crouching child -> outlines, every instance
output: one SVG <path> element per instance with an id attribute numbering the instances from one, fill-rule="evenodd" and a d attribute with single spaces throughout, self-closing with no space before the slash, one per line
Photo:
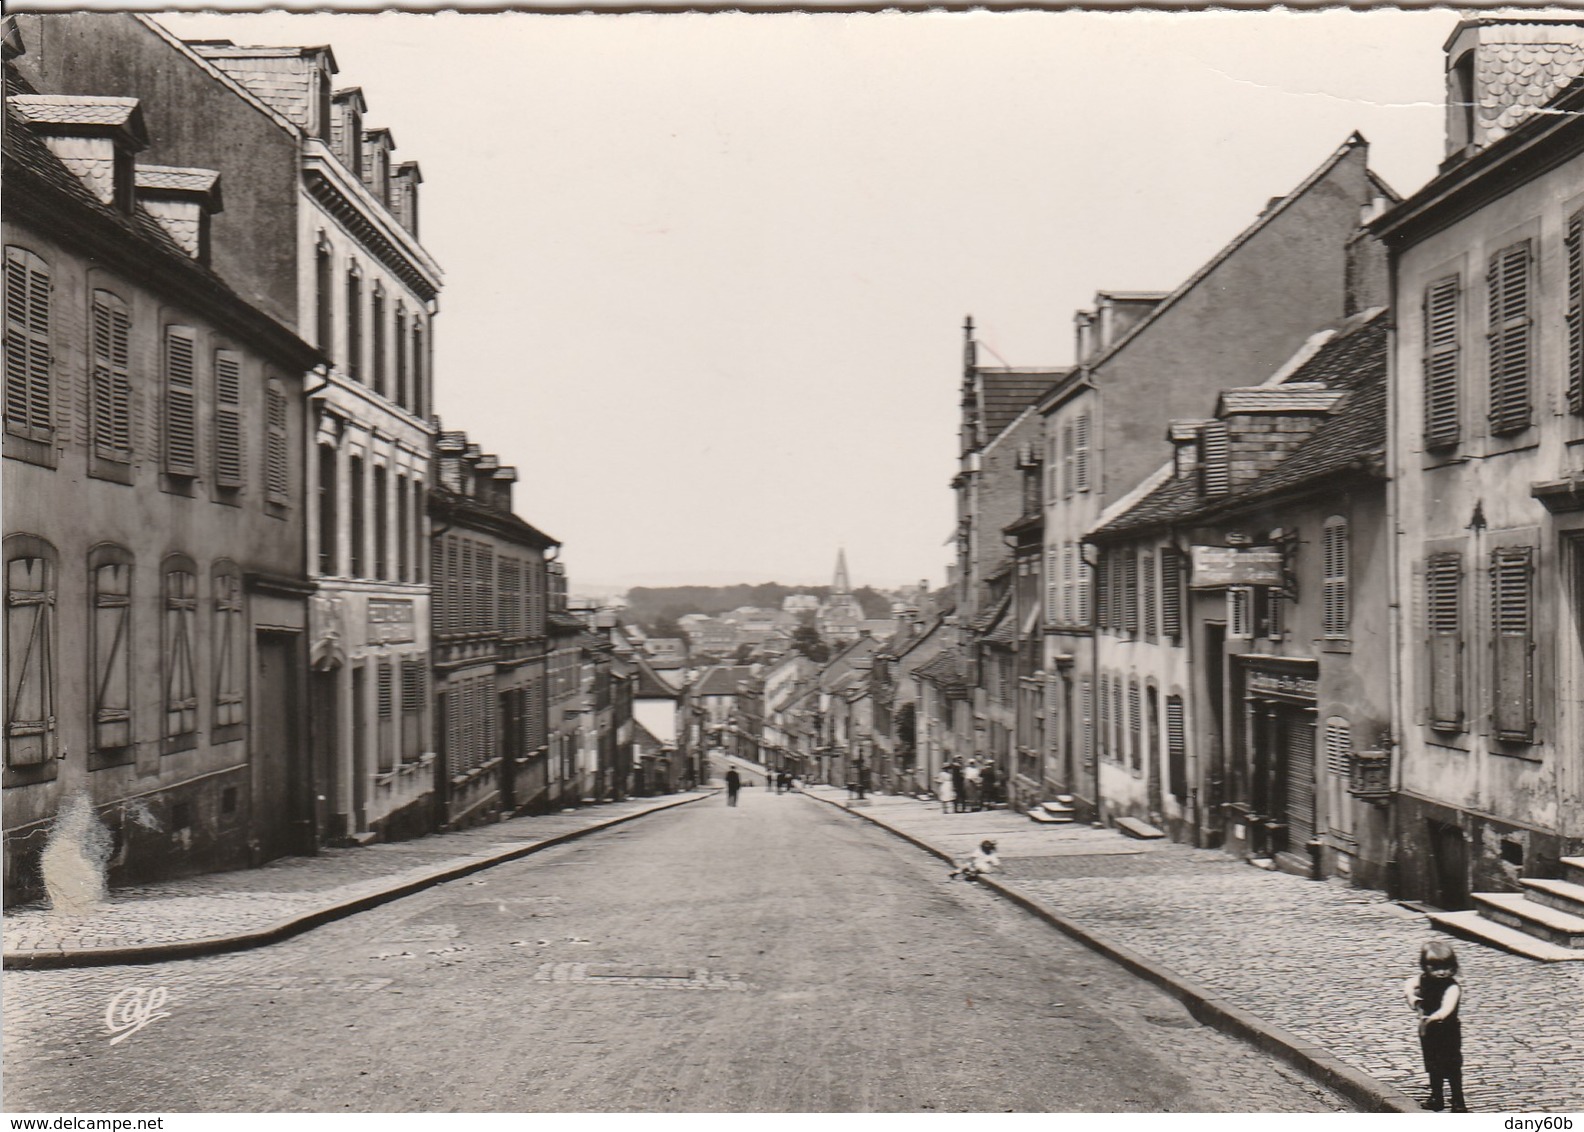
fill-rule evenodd
<path id="1" fill-rule="evenodd" d="M 967 880 L 975 880 L 981 875 L 998 870 L 1001 864 L 996 851 L 996 841 L 985 839 L 969 858 L 961 863 L 949 874 L 951 878 L 961 878 Z"/>

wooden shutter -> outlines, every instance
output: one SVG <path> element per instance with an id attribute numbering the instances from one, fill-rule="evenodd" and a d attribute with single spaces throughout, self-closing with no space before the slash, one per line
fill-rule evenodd
<path id="1" fill-rule="evenodd" d="M 39 765 L 53 757 L 56 727 L 54 704 L 55 670 L 54 614 L 56 594 L 55 562 L 52 556 L 34 554 L 9 558 L 6 564 L 6 643 L 5 666 L 7 701 L 6 760 L 9 766 Z"/>
<path id="2" fill-rule="evenodd" d="M 215 690 L 215 708 L 214 723 L 216 727 L 243 723 L 246 644 L 241 574 L 233 568 L 217 568 L 212 577 L 213 586 L 215 650 L 213 655 Z"/>
<path id="3" fill-rule="evenodd" d="M 1174 641 L 1180 640 L 1182 635 L 1182 565 L 1181 556 L 1175 548 L 1167 547 L 1161 551 L 1160 560 L 1161 582 L 1161 633 Z"/>
<path id="4" fill-rule="evenodd" d="M 1227 603 L 1228 637 L 1242 639 L 1252 638 L 1253 633 L 1251 611 L 1250 590 L 1245 587 L 1228 587 L 1227 592 Z"/>
<path id="5" fill-rule="evenodd" d="M 1201 450 L 1201 480 L 1204 493 L 1211 496 L 1227 494 L 1230 490 L 1230 443 L 1227 425 L 1221 421 L 1212 421 L 1203 426 L 1200 436 Z"/>
<path id="6" fill-rule="evenodd" d="M 1534 549 L 1530 547 L 1501 547 L 1493 550 L 1491 564 L 1494 659 L 1493 713 L 1495 730 L 1502 740 L 1532 743 L 1534 728 L 1534 664 L 1533 571 Z"/>
<path id="7" fill-rule="evenodd" d="M 1097 623 L 1099 628 L 1109 628 L 1111 611 L 1110 575 L 1109 568 L 1110 550 L 1099 550 L 1097 566 L 1095 573 L 1095 597 L 1097 609 Z"/>
<path id="8" fill-rule="evenodd" d="M 1346 519 L 1334 517 L 1327 521 L 1323 529 L 1322 550 L 1323 567 L 1322 604 L 1323 636 L 1328 639 L 1339 640 L 1347 638 L 1350 617 L 1348 575 L 1349 542 Z"/>
<path id="9" fill-rule="evenodd" d="M 196 576 L 187 569 L 167 569 L 165 576 L 165 683 L 166 735 L 172 737 L 194 733 L 197 728 L 196 623 L 197 601 Z"/>
<path id="10" fill-rule="evenodd" d="M 1525 240 L 1500 251 L 1491 260 L 1487 278 L 1489 293 L 1489 385 L 1491 430 L 1497 434 L 1511 434 L 1522 430 L 1531 424 L 1531 322 L 1530 317 L 1531 243 Z"/>
<path id="11" fill-rule="evenodd" d="M 234 489 L 244 486 L 245 478 L 241 358 L 237 352 L 226 349 L 216 350 L 214 357 L 214 463 L 216 485 Z"/>
<path id="12" fill-rule="evenodd" d="M 125 305 L 118 297 L 103 291 L 96 291 L 94 295 L 91 333 L 93 362 L 91 423 L 95 455 L 100 458 L 125 463 L 132 459 L 131 412 L 131 388 L 129 370 L 130 336 L 130 319 Z"/>
<path id="13" fill-rule="evenodd" d="M 191 477 L 197 475 L 196 356 L 195 333 L 192 328 L 183 326 L 167 326 L 165 332 L 165 470 L 169 475 Z"/>
<path id="14" fill-rule="evenodd" d="M 389 659 L 381 659 L 376 670 L 377 730 L 377 765 L 382 772 L 392 770 L 397 762 L 398 742 L 395 719 L 396 708 L 395 667 Z"/>
<path id="15" fill-rule="evenodd" d="M 1460 308 L 1459 279 L 1454 276 L 1434 282 L 1426 289 L 1424 301 L 1424 372 L 1423 443 L 1431 449 L 1455 445 L 1460 438 L 1460 362 L 1458 317 Z"/>
<path id="16" fill-rule="evenodd" d="M 499 613 L 495 597 L 495 572 L 493 551 L 489 546 L 482 544 L 478 548 L 478 572 L 481 591 L 479 605 L 480 620 L 477 631 L 485 633 L 499 633 Z"/>
<path id="17" fill-rule="evenodd" d="M 347 274 L 345 287 L 347 312 L 346 326 L 347 330 L 346 367 L 348 376 L 353 380 L 361 380 L 362 325 L 361 310 L 362 290 L 360 276 L 354 271 Z"/>
<path id="18" fill-rule="evenodd" d="M 1285 738 L 1286 768 L 1286 816 L 1289 828 L 1288 850 L 1295 853 L 1303 853 L 1305 844 L 1315 836 L 1315 728 L 1313 724 L 1289 718 L 1281 723 Z"/>
<path id="19" fill-rule="evenodd" d="M 1097 737 L 1097 747 L 1100 758 L 1109 759 L 1110 755 L 1109 728 L 1111 720 L 1110 711 L 1110 679 L 1103 675 L 1099 679 L 1098 690 Z"/>
<path id="20" fill-rule="evenodd" d="M 1054 625 L 1065 623 L 1067 616 L 1063 609 L 1062 598 L 1070 595 L 1065 587 L 1064 563 L 1061 551 L 1054 547 L 1046 549 L 1045 558 L 1045 624 Z"/>
<path id="21" fill-rule="evenodd" d="M 404 658 L 401 663 L 402 684 L 401 699 L 402 730 L 401 751 L 404 760 L 416 759 L 422 752 L 421 718 L 424 699 L 425 681 L 424 661 L 420 658 Z"/>
<path id="22" fill-rule="evenodd" d="M 1141 551 L 1138 566 L 1139 580 L 1142 592 L 1141 599 L 1143 631 L 1147 639 L 1155 639 L 1157 632 L 1157 600 L 1155 562 L 1154 554 L 1149 551 Z"/>
<path id="23" fill-rule="evenodd" d="M 271 381 L 266 390 L 266 489 L 269 502 L 284 506 L 290 503 L 290 468 L 289 407 L 286 394 L 277 382 Z"/>
<path id="24" fill-rule="evenodd" d="M 1324 736 L 1324 752 L 1328 773 L 1345 780 L 1349 777 L 1351 744 L 1350 727 L 1345 721 L 1328 721 Z"/>
<path id="25" fill-rule="evenodd" d="M 1126 632 L 1137 635 L 1139 628 L 1139 557 L 1135 550 L 1130 549 L 1122 553 L 1121 560 L 1123 569 L 1124 623 L 1122 627 Z"/>
<path id="26" fill-rule="evenodd" d="M 130 651 L 131 563 L 120 561 L 96 566 L 92 571 L 94 690 L 93 748 L 97 751 L 118 750 L 131 744 L 131 658 Z"/>
<path id="27" fill-rule="evenodd" d="M 1073 422 L 1069 420 L 1062 425 L 1061 436 L 1062 461 L 1061 492 L 1063 497 L 1070 497 L 1073 493 L 1075 481 L 1075 448 L 1074 444 L 1075 432 Z"/>
<path id="28" fill-rule="evenodd" d="M 1090 415 L 1086 412 L 1078 414 L 1074 420 L 1073 478 L 1075 490 L 1079 492 L 1089 492 L 1091 483 L 1090 470 Z"/>
<path id="29" fill-rule="evenodd" d="M 1567 398 L 1569 410 L 1576 414 L 1584 414 L 1584 212 L 1573 215 L 1568 224 L 1565 245 L 1567 272 Z"/>
<path id="30" fill-rule="evenodd" d="M 1444 730 L 1457 730 L 1463 727 L 1463 692 L 1462 567 L 1460 554 L 1449 552 L 1430 555 L 1425 566 L 1425 597 L 1429 683 L 1428 722 L 1431 727 Z"/>
<path id="31" fill-rule="evenodd" d="M 1093 583 L 1091 571 L 1085 565 L 1081 544 L 1068 544 L 1072 556 L 1074 579 L 1073 579 L 1075 598 L 1074 619 L 1076 624 L 1083 626 L 1091 626 L 1091 598 Z"/>
<path id="32" fill-rule="evenodd" d="M 460 564 L 460 539 L 456 536 L 446 536 L 445 590 L 447 594 L 446 605 L 446 631 L 453 636 L 462 632 L 465 610 L 464 606 L 463 581 Z"/>
<path id="33" fill-rule="evenodd" d="M 4 417 L 8 432 L 49 444 L 54 440 L 51 373 L 52 359 L 50 346 L 51 286 L 48 265 L 37 255 L 18 247 L 6 247 L 5 338 L 6 387 Z"/>
<path id="34" fill-rule="evenodd" d="M 1093 766 L 1095 753 L 1093 686 L 1090 681 L 1086 680 L 1081 683 L 1080 694 L 1080 702 L 1082 715 L 1081 724 L 1081 739 L 1083 746 L 1083 761 L 1086 769 Z"/>
<path id="35" fill-rule="evenodd" d="M 1142 720 L 1140 687 L 1136 679 L 1129 682 L 1127 690 L 1127 702 L 1129 745 L 1129 755 L 1128 760 L 1131 767 L 1137 771 L 1142 765 Z"/>
<path id="36" fill-rule="evenodd" d="M 1166 734 L 1168 761 L 1168 788 L 1173 797 L 1183 799 L 1187 794 L 1186 755 L 1186 737 L 1184 703 L 1180 695 L 1168 695 L 1165 700 Z"/>

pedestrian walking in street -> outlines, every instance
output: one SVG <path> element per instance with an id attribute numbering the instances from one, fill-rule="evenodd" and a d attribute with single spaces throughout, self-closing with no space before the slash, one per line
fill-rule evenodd
<path id="1" fill-rule="evenodd" d="M 966 779 L 964 766 L 960 758 L 953 760 L 950 765 L 954 795 L 954 809 L 958 814 L 966 811 Z"/>
<path id="2" fill-rule="evenodd" d="M 725 776 L 728 806 L 737 806 L 739 793 L 742 785 L 742 779 L 735 766 L 729 768 Z"/>
<path id="3" fill-rule="evenodd" d="M 983 840 L 972 855 L 949 874 L 952 879 L 959 877 L 971 881 L 986 873 L 996 871 L 1000 866 L 996 842 L 989 839 Z"/>
<path id="4" fill-rule="evenodd" d="M 990 808 L 999 802 L 997 772 L 995 764 L 987 760 L 981 771 L 981 794 L 985 808 Z"/>
<path id="5" fill-rule="evenodd" d="M 1443 940 L 1431 940 L 1422 947 L 1420 958 L 1421 972 L 1407 980 L 1404 990 L 1409 1003 L 1418 1016 L 1418 1027 L 1425 1068 L 1430 1080 L 1430 1097 L 1420 1107 L 1440 1112 L 1446 1105 L 1444 1086 L 1450 1084 L 1451 1112 L 1467 1112 L 1462 1089 L 1462 1049 L 1459 1013 L 1461 990 L 1457 977 L 1458 963 L 1451 945 Z"/>
<path id="6" fill-rule="evenodd" d="M 982 811 L 983 805 L 981 786 L 981 769 L 977 758 L 971 758 L 963 772 L 965 787 L 965 803 L 968 809 L 975 811 Z"/>
<path id="7" fill-rule="evenodd" d="M 937 788 L 936 792 L 942 806 L 942 813 L 951 813 L 956 796 L 954 785 L 954 779 L 950 767 L 943 767 L 936 777 Z"/>

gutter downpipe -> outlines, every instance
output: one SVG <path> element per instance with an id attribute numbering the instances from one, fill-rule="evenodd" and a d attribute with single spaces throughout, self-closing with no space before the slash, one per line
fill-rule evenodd
<path id="1" fill-rule="evenodd" d="M 1398 255 L 1395 249 L 1388 249 L 1388 281 L 1391 310 L 1388 326 L 1387 375 L 1387 465 L 1386 516 L 1390 534 L 1388 541 L 1388 647 L 1390 702 L 1391 797 L 1388 814 L 1385 877 L 1387 897 L 1397 899 L 1402 895 L 1398 861 L 1400 808 L 1396 801 L 1401 789 L 1403 774 L 1403 669 L 1401 650 L 1404 637 L 1402 622 L 1402 581 L 1399 573 L 1402 560 L 1402 536 L 1398 459 L 1401 448 L 1398 425 L 1400 412 L 1398 344 Z"/>

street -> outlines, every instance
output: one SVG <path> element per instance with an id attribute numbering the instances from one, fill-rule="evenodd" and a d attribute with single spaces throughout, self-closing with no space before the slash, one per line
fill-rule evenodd
<path id="1" fill-rule="evenodd" d="M 1294 1072 L 1193 1020 L 1178 1003 L 980 888 L 947 879 L 943 865 L 879 829 L 797 794 L 777 795 L 753 786 L 729 809 L 723 796 L 643 819 L 386 905 L 261 950 L 162 965 L 5 973 L 6 1109 L 306 1111 L 1330 1111 L 1346 1106 Z M 158 1009 L 105 1014 L 117 994 L 123 1007 L 134 989 L 165 992 Z"/>

